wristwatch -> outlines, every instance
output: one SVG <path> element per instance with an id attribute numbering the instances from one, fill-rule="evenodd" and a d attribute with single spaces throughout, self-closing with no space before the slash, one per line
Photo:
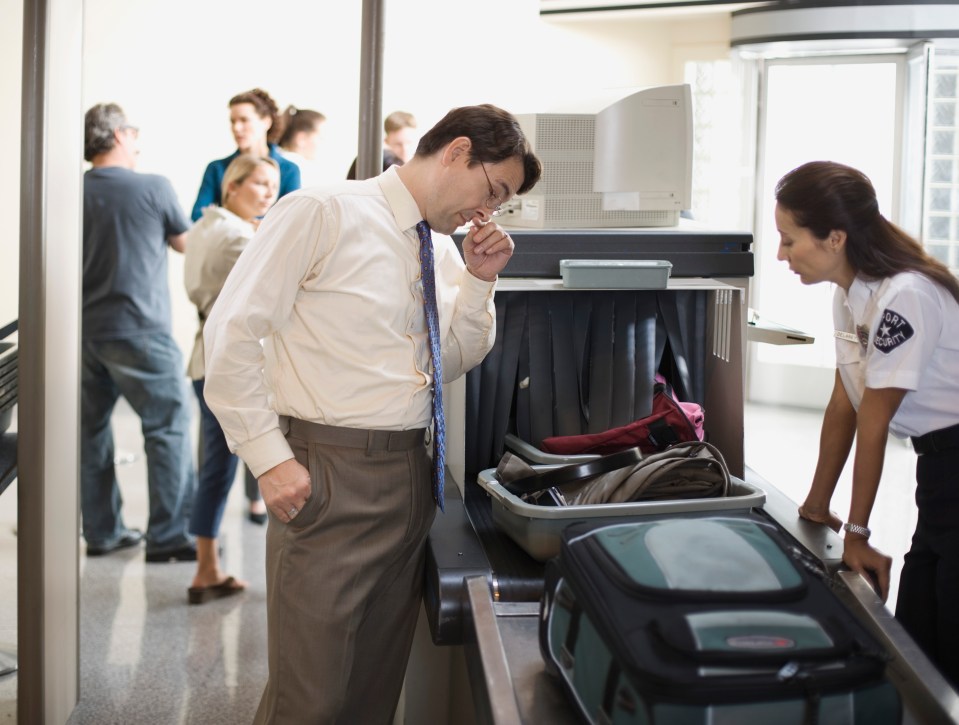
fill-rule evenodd
<path id="1" fill-rule="evenodd" d="M 867 539 L 871 536 L 871 531 L 868 527 L 848 522 L 843 525 L 844 531 L 859 535 Z"/>

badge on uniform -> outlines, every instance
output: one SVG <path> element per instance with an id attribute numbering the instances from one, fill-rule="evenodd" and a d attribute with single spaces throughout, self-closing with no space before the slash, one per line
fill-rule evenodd
<path id="1" fill-rule="evenodd" d="M 838 330 L 834 331 L 834 337 L 855 343 L 858 342 L 864 353 L 868 345 L 869 335 L 869 328 L 865 325 L 857 325 L 855 334 L 848 332 Z"/>
<path id="2" fill-rule="evenodd" d="M 873 342 L 876 349 L 884 353 L 889 353 L 908 340 L 914 335 L 914 330 L 909 322 L 901 315 L 890 308 L 886 308 L 882 314 L 876 335 Z"/>

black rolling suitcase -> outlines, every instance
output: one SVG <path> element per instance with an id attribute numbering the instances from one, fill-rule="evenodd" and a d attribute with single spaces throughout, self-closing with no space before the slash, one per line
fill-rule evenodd
<path id="1" fill-rule="evenodd" d="M 548 563 L 538 639 L 549 672 L 558 677 L 585 722 L 614 724 L 729 725 L 813 723 L 877 725 L 902 722 L 899 692 L 884 678 L 886 656 L 880 645 L 837 597 L 821 564 L 756 514 L 737 516 L 678 516 L 599 524 L 574 524 L 563 531 L 560 554 Z"/>

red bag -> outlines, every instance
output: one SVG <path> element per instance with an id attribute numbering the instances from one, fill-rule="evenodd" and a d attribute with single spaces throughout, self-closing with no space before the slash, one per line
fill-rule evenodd
<path id="1" fill-rule="evenodd" d="M 654 389 L 652 411 L 650 415 L 623 426 L 598 433 L 569 436 L 557 436 L 546 438 L 541 442 L 541 448 L 544 452 L 563 455 L 590 454 L 606 455 L 637 446 L 645 453 L 654 453 L 678 442 L 704 440 L 704 412 L 701 406 L 695 403 L 677 401 L 664 378 L 657 374 Z"/>

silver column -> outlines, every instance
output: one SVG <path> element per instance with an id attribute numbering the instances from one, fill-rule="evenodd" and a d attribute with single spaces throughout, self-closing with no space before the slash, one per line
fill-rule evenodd
<path id="1" fill-rule="evenodd" d="M 357 171 L 356 178 L 363 179 L 378 175 L 382 170 L 382 68 L 383 64 L 384 2 L 380 0 L 364 0 L 362 10 L 362 31 L 361 48 L 359 126 Z"/>

